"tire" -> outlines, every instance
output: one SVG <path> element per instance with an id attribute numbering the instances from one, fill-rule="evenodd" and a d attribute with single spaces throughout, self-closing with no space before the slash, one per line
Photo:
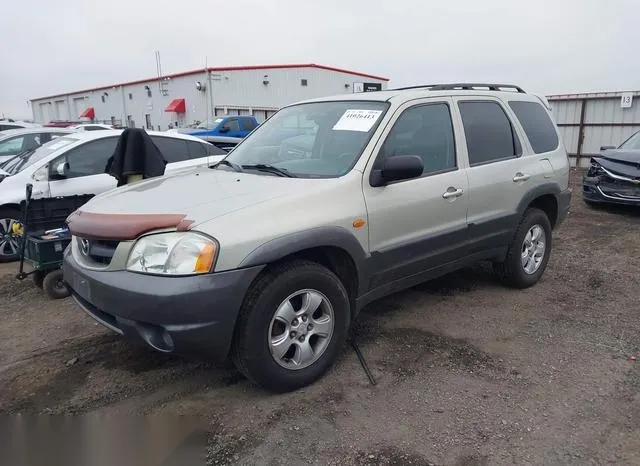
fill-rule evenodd
<path id="1" fill-rule="evenodd" d="M 539 281 L 545 270 L 549 259 L 552 247 L 552 240 L 551 225 L 548 217 L 542 210 L 535 208 L 529 208 L 525 212 L 514 234 L 510 243 L 505 261 L 500 263 L 495 264 L 498 275 L 509 286 L 520 289 L 524 289 L 533 286 Z M 525 238 L 536 226 L 540 227 L 544 236 L 544 249 L 541 259 L 533 272 L 531 269 L 527 272 L 523 263 L 524 260 L 522 255 L 525 248 Z"/>
<path id="2" fill-rule="evenodd" d="M 11 234 L 11 232 L 7 233 L 7 230 L 13 222 L 19 222 L 21 217 L 20 210 L 13 208 L 0 208 L 0 263 L 4 263 L 17 261 L 19 258 L 19 252 L 20 240 Z"/>
<path id="3" fill-rule="evenodd" d="M 37 270 L 32 275 L 32 279 L 35 286 L 41 289 L 43 289 L 43 285 L 44 279 L 46 274 L 44 272 Z"/>
<path id="4" fill-rule="evenodd" d="M 60 268 L 49 273 L 44 277 L 43 284 L 43 289 L 46 294 L 52 299 L 63 299 L 71 295 L 63 280 L 63 272 Z"/>
<path id="5" fill-rule="evenodd" d="M 274 392 L 288 392 L 310 384 L 319 379 L 337 358 L 346 341 L 350 320 L 350 309 L 347 291 L 337 276 L 326 268 L 314 262 L 306 261 L 295 261 L 273 267 L 255 281 L 247 293 L 237 321 L 231 352 L 231 357 L 237 369 L 255 384 Z M 315 312 L 303 313 L 305 302 L 320 303 Z M 293 312 L 280 313 L 288 300 Z M 294 318 L 280 320 L 280 316 L 285 314 Z M 281 342 L 272 348 L 272 342 L 277 340 Z"/>

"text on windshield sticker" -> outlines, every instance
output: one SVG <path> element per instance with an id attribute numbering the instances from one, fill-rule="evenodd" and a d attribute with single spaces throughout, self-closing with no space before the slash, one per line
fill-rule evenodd
<path id="1" fill-rule="evenodd" d="M 364 132 L 368 132 L 373 126 L 382 113 L 380 110 L 366 110 L 348 109 L 334 125 L 333 130 L 359 131 Z"/>

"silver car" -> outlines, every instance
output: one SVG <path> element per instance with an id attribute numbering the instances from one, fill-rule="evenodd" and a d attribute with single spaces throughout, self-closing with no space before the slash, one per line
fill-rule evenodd
<path id="1" fill-rule="evenodd" d="M 491 84 L 434 85 L 316 99 L 283 107 L 213 167 L 125 186 L 94 198 L 68 219 L 73 241 L 65 254 L 64 277 L 78 305 L 96 320 L 121 335 L 141 340 L 161 352 L 197 352 L 224 359 L 229 354 L 239 370 L 255 383 L 275 391 L 291 390 L 314 382 L 334 363 L 345 342 L 350 326 L 362 308 L 369 302 L 481 260 L 491 260 L 506 283 L 518 289 L 536 285 L 546 267 L 552 250 L 552 230 L 564 220 L 570 204 L 569 160 L 545 101 L 514 86 Z"/>

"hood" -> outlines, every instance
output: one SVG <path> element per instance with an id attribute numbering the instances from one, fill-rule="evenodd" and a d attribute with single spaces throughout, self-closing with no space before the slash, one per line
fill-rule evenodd
<path id="1" fill-rule="evenodd" d="M 634 178 L 640 177 L 640 150 L 611 149 L 605 151 L 600 155 L 592 158 L 602 166 L 608 170 L 622 175 Z"/>
<path id="2" fill-rule="evenodd" d="M 81 208 L 83 212 L 99 214 L 140 215 L 160 215 L 169 214 L 182 215 L 193 227 L 201 223 L 247 207 L 299 192 L 303 190 L 308 191 L 315 186 L 324 185 L 330 180 L 314 179 L 286 178 L 264 174 L 243 173 L 214 169 L 204 169 L 150 179 L 111 190 L 96 196 Z"/>

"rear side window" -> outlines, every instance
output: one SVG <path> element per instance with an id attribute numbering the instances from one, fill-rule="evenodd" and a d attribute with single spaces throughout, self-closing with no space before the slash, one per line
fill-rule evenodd
<path id="1" fill-rule="evenodd" d="M 162 154 L 167 163 L 172 163 L 185 161 L 189 159 L 189 153 L 186 140 L 167 137 L 155 136 L 151 136 L 152 139 Z"/>
<path id="2" fill-rule="evenodd" d="M 200 158 L 206 156 L 206 152 L 203 144 L 196 141 L 187 141 L 187 145 L 189 149 L 189 155 L 191 159 L 195 159 Z"/>
<path id="3" fill-rule="evenodd" d="M 227 152 L 225 151 L 221 148 L 213 144 L 202 144 L 202 145 L 206 151 L 207 156 L 208 155 L 226 155 Z"/>
<path id="4" fill-rule="evenodd" d="M 245 118 L 241 119 L 241 124 L 242 130 L 250 131 L 254 129 L 257 125 L 255 121 L 253 119 L 249 118 Z"/>
<path id="5" fill-rule="evenodd" d="M 531 144 L 532 148 L 535 153 L 541 153 L 553 151 L 558 148 L 559 142 L 558 136 L 554 126 L 548 114 L 542 106 L 536 102 L 510 101 L 509 105 L 519 120 Z"/>
<path id="6" fill-rule="evenodd" d="M 509 119 L 503 109 L 498 103 L 490 101 L 466 101 L 458 103 L 463 123 L 469 157 L 469 165 L 477 165 L 519 156 L 522 152 L 520 143 Z"/>

